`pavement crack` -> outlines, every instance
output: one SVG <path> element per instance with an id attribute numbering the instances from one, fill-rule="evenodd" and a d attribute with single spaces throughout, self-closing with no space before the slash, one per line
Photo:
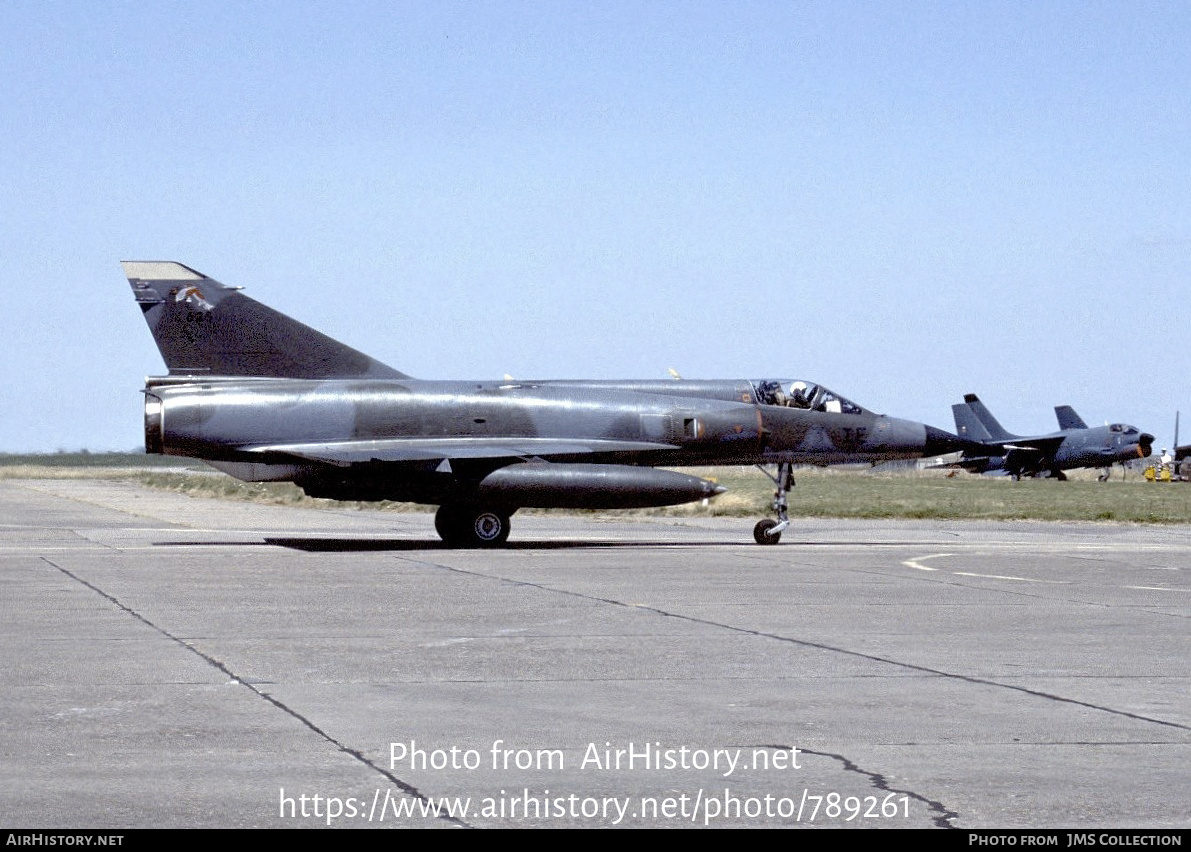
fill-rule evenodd
<path id="1" fill-rule="evenodd" d="M 159 634 L 194 654 L 241 686 L 291 717 L 338 750 L 378 773 L 406 795 L 429 806 L 433 805 L 425 794 L 412 785 L 402 780 L 370 759 L 360 751 L 349 747 L 321 728 L 309 718 L 272 695 L 263 691 L 241 677 L 227 664 L 200 649 L 193 644 L 173 634 L 122 602 L 118 598 L 46 557 L 40 559 L 72 580 L 89 589 L 110 603 Z M 474 827 L 453 816 L 440 813 L 435 807 L 436 818 L 459 827 L 470 828 Z"/>
<path id="2" fill-rule="evenodd" d="M 635 604 L 591 594 L 552 587 L 539 583 L 486 574 L 432 562 L 398 557 L 407 562 L 449 571 L 472 577 L 536 589 L 547 592 L 644 612 L 651 612 L 659 616 L 730 631 L 833 653 L 971 684 L 1008 690 L 1050 701 L 1082 707 L 1141 722 L 1154 724 L 1185 731 L 1191 731 L 1191 725 L 1165 720 L 1030 688 L 979 677 L 952 672 L 832 645 L 702 618 L 643 604 Z"/>
<path id="3" fill-rule="evenodd" d="M 801 753 L 829 758 L 840 762 L 846 771 L 858 774 L 866 778 L 874 788 L 893 794 L 901 794 L 925 804 L 932 813 L 931 821 L 937 828 L 955 829 L 953 821 L 959 818 L 959 814 L 949 809 L 942 803 L 912 791 L 891 786 L 886 776 L 883 774 L 863 769 L 845 756 L 829 752 L 822 752 L 800 748 Z"/>
<path id="4" fill-rule="evenodd" d="M 938 828 L 954 829 L 953 821 L 958 819 L 960 815 L 939 802 L 912 791 L 892 786 L 885 775 L 864 769 L 845 756 L 830 752 L 824 752 L 798 747 L 797 753 L 827 758 L 839 762 L 847 772 L 858 774 L 866 779 L 873 788 L 889 794 L 902 795 L 925 804 L 933 814 L 931 821 Z M 793 746 L 787 745 L 763 744 L 749 747 L 793 751 Z"/>

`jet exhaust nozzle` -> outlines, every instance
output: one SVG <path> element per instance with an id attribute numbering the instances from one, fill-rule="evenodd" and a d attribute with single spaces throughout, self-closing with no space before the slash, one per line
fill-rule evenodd
<path id="1" fill-rule="evenodd" d="M 988 449 L 984 444 L 961 437 L 929 425 L 925 425 L 925 440 L 922 455 L 926 457 L 945 455 L 956 452 L 963 452 L 981 455 L 987 455 Z"/>

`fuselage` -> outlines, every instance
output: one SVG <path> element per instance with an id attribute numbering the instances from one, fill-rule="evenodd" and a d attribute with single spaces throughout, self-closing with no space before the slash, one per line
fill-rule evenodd
<path id="1" fill-rule="evenodd" d="M 976 472 L 1001 473 L 1031 476 L 1050 472 L 1086 468 L 1106 468 L 1116 463 L 1147 457 L 1151 454 L 1153 437 L 1128 424 L 1113 424 L 1108 426 L 1063 431 L 1049 435 L 1030 438 L 1012 438 L 1002 443 L 1009 445 L 1004 454 L 972 458 L 968 466 Z M 1053 447 L 1049 452 L 1038 448 Z"/>
<path id="2" fill-rule="evenodd" d="M 1141 433 L 1136 427 L 1125 424 L 1111 424 L 1113 425 L 1068 432 L 1055 456 L 1056 465 L 1065 468 L 1092 467 L 1105 467 L 1114 463 L 1148 457 L 1152 451 L 1153 436 Z"/>
<path id="3" fill-rule="evenodd" d="M 466 440 L 505 437 L 626 442 L 651 445 L 643 449 L 551 454 L 551 461 L 593 461 L 649 466 L 736 464 L 789 461 L 823 464 L 884 461 L 949 451 L 937 443 L 951 436 L 920 423 L 879 415 L 849 403 L 846 410 L 815 410 L 762 402 L 757 381 L 605 382 L 487 382 L 403 380 L 330 380 L 168 377 L 149 380 L 146 392 L 146 445 L 150 451 L 222 461 L 291 464 L 296 460 L 259 451 L 272 445 L 416 439 Z"/>

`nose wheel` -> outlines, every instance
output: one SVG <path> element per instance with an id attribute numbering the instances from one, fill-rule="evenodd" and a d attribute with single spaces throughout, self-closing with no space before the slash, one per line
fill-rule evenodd
<path id="1" fill-rule="evenodd" d="M 777 519 L 767 518 L 756 523 L 753 531 L 754 539 L 758 544 L 767 545 L 778 544 L 782 533 L 789 526 L 787 494 L 795 484 L 793 473 L 793 466 L 791 462 L 780 462 L 775 475 L 759 465 L 759 469 L 775 483 L 775 489 L 772 507 Z"/>

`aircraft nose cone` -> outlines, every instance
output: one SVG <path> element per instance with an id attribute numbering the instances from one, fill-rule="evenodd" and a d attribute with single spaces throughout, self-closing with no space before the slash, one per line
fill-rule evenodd
<path id="1" fill-rule="evenodd" d="M 984 445 L 957 436 L 953 434 L 925 424 L 925 440 L 922 455 L 926 457 L 943 455 L 968 450 L 985 451 Z"/>
<path id="2" fill-rule="evenodd" d="M 1154 441 L 1154 436 L 1147 433 L 1140 434 L 1138 442 L 1138 449 L 1139 457 L 1149 457 L 1152 453 L 1152 445 Z"/>

